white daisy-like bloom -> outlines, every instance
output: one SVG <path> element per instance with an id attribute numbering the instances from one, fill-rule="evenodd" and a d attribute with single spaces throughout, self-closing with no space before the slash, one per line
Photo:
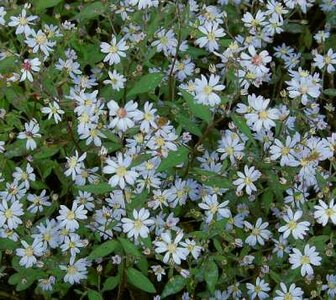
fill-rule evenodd
<path id="1" fill-rule="evenodd" d="M 213 23 L 207 22 L 203 25 L 198 27 L 198 28 L 201 32 L 201 33 L 205 35 L 199 38 L 195 41 L 196 45 L 199 45 L 199 47 L 204 48 L 211 52 L 218 50 L 219 46 L 218 43 L 218 39 L 225 36 L 226 35 L 223 29 L 219 27 L 218 23 Z"/>
<path id="2" fill-rule="evenodd" d="M 277 230 L 282 233 L 283 233 L 283 238 L 287 238 L 291 233 L 295 240 L 296 239 L 304 239 L 305 236 L 309 230 L 310 223 L 308 221 L 298 222 L 298 220 L 302 217 L 303 213 L 300 209 L 294 213 L 290 207 L 287 211 L 287 213 L 283 218 L 286 223 L 286 225 L 282 226 Z"/>
<path id="3" fill-rule="evenodd" d="M 77 149 L 75 152 L 75 155 L 70 157 L 66 157 L 67 161 L 66 166 L 67 166 L 67 170 L 63 173 L 67 176 L 71 176 L 73 181 L 74 180 L 75 180 L 77 175 L 80 174 L 87 154 L 84 152 L 80 157 L 79 155 Z"/>
<path id="4" fill-rule="evenodd" d="M 230 209 L 226 208 L 229 203 L 229 201 L 228 200 L 221 203 L 218 203 L 217 196 L 216 194 L 212 195 L 208 195 L 203 198 L 202 202 L 197 205 L 204 210 L 205 210 L 206 220 L 207 224 L 211 222 L 216 215 L 218 220 L 231 217 L 231 213 Z"/>
<path id="5" fill-rule="evenodd" d="M 252 128 L 253 131 L 259 132 L 263 128 L 269 130 L 277 125 L 273 121 L 279 119 L 280 113 L 278 109 L 267 108 L 270 102 L 270 99 L 265 99 L 261 96 L 257 96 L 254 94 L 248 96 L 248 100 L 249 106 L 252 111 L 244 115 L 247 125 Z"/>
<path id="6" fill-rule="evenodd" d="M 319 205 L 315 205 L 314 208 L 315 209 L 314 213 L 314 217 L 319 224 L 322 224 L 322 226 L 326 226 L 329 221 L 329 220 L 334 224 L 336 224 L 336 204 L 334 204 L 334 199 L 331 199 L 328 205 L 324 200 L 319 200 Z"/>
<path id="7" fill-rule="evenodd" d="M 274 297 L 273 300 L 302 300 L 303 298 L 304 293 L 300 287 L 297 287 L 293 282 L 287 289 L 287 286 L 282 282 L 281 281 L 280 286 L 281 290 L 276 290 L 275 292 L 277 296 Z"/>
<path id="8" fill-rule="evenodd" d="M 253 182 L 257 181 L 260 177 L 261 176 L 261 172 L 255 169 L 255 167 L 253 166 L 249 168 L 246 164 L 244 168 L 244 173 L 238 171 L 237 174 L 239 178 L 234 181 L 233 182 L 234 185 L 237 185 L 237 191 L 241 191 L 245 188 L 246 194 L 251 195 L 253 191 L 257 191 L 257 189 Z"/>
<path id="9" fill-rule="evenodd" d="M 156 119 L 156 115 L 157 109 L 153 108 L 153 103 L 151 103 L 147 101 L 144 105 L 144 108 L 143 119 L 141 122 L 140 126 L 140 130 L 146 133 L 149 133 L 151 129 L 155 129 L 157 128 Z"/>
<path id="10" fill-rule="evenodd" d="M 26 139 L 26 149 L 29 150 L 34 150 L 37 146 L 36 142 L 35 142 L 34 138 L 38 138 L 41 137 L 41 134 L 39 134 L 39 129 L 40 129 L 39 125 L 36 120 L 37 119 L 33 119 L 28 122 L 24 124 L 25 128 L 25 131 L 19 133 L 17 137 L 19 139 Z"/>
<path id="11" fill-rule="evenodd" d="M 101 52 L 103 53 L 107 53 L 103 61 L 108 62 L 110 66 L 111 65 L 120 63 L 121 59 L 121 57 L 126 57 L 126 55 L 125 51 L 129 49 L 130 48 L 126 45 L 126 41 L 122 38 L 118 43 L 115 36 L 112 36 L 112 38 L 110 44 L 105 42 L 100 43 Z"/>
<path id="12" fill-rule="evenodd" d="M 127 235 L 130 238 L 134 237 L 134 239 L 138 239 L 139 236 L 143 238 L 144 238 L 148 237 L 149 233 L 149 226 L 153 225 L 154 221 L 150 219 L 150 211 L 144 208 L 142 208 L 138 211 L 133 209 L 133 219 L 127 218 L 123 218 L 121 219 L 123 230 Z"/>
<path id="13" fill-rule="evenodd" d="M 103 83 L 105 84 L 109 84 L 111 85 L 113 90 L 119 91 L 119 90 L 124 88 L 124 83 L 126 82 L 126 78 L 121 74 L 120 74 L 115 70 L 112 71 L 114 72 L 108 71 L 109 79 L 104 80 Z"/>
<path id="14" fill-rule="evenodd" d="M 296 135 L 292 138 L 289 136 L 286 137 L 286 141 L 284 145 L 280 140 L 276 139 L 275 138 L 274 143 L 270 148 L 270 155 L 271 153 L 270 159 L 272 160 L 276 160 L 280 158 L 280 166 L 293 166 L 291 167 L 297 166 L 300 164 L 296 156 L 295 150 L 294 150 L 300 140 L 300 135 Z"/>
<path id="15" fill-rule="evenodd" d="M 137 5 L 138 7 L 138 9 L 143 9 L 151 7 L 157 7 L 159 3 L 159 1 L 157 0 L 130 0 L 129 3 L 129 4 L 134 6 Z"/>
<path id="16" fill-rule="evenodd" d="M 69 251 L 72 257 L 75 257 L 76 255 L 76 254 L 80 253 L 80 248 L 84 247 L 84 243 L 81 239 L 79 235 L 74 233 L 70 233 L 69 236 L 65 236 L 63 243 L 60 247 L 63 253 L 64 252 Z"/>
<path id="17" fill-rule="evenodd" d="M 47 207 L 51 206 L 51 202 L 49 202 L 49 198 L 50 197 L 46 196 L 46 190 L 44 190 L 39 194 L 41 195 L 29 194 L 28 193 L 27 200 L 32 203 L 28 208 L 27 208 L 29 212 L 33 213 L 42 212 L 44 208 L 44 206 L 48 206 Z"/>
<path id="18" fill-rule="evenodd" d="M 37 259 L 36 257 L 42 256 L 44 252 L 43 244 L 40 240 L 36 239 L 34 239 L 33 244 L 29 245 L 26 241 L 22 240 L 21 239 L 21 243 L 24 248 L 20 248 L 16 249 L 16 255 L 22 258 L 20 259 L 19 263 L 20 265 L 26 267 L 24 268 L 29 268 L 36 264 L 37 263 Z"/>
<path id="19" fill-rule="evenodd" d="M 218 146 L 217 152 L 222 153 L 221 158 L 222 159 L 229 157 L 230 160 L 233 165 L 237 161 L 235 160 L 244 156 L 244 151 L 243 151 L 245 147 L 244 143 L 242 142 L 238 135 L 230 134 L 225 134 L 227 135 L 223 136 L 219 143 L 219 148 Z"/>
<path id="20" fill-rule="evenodd" d="M 162 52 L 167 56 L 171 55 L 175 55 L 176 51 L 176 48 L 178 44 L 178 40 L 175 37 L 174 31 L 170 28 L 167 32 L 164 28 L 160 28 L 156 33 L 157 40 L 153 41 L 151 45 L 152 46 L 157 48 L 157 52 Z"/>
<path id="21" fill-rule="evenodd" d="M 225 89 L 225 85 L 219 84 L 220 76 L 212 74 L 210 75 L 209 80 L 202 74 L 201 75 L 201 79 L 195 79 L 195 98 L 198 103 L 211 106 L 213 107 L 221 103 L 221 100 L 217 93 L 215 93 Z"/>
<path id="22" fill-rule="evenodd" d="M 312 265 L 317 266 L 321 265 L 321 261 L 322 259 L 317 251 L 315 246 L 310 247 L 308 243 L 304 249 L 304 253 L 303 253 L 298 249 L 297 248 L 293 248 L 293 252 L 294 253 L 290 254 L 289 261 L 289 263 L 292 264 L 292 269 L 297 269 L 295 268 L 301 267 L 301 274 L 302 276 L 309 275 L 313 275 L 314 271 Z"/>
<path id="23" fill-rule="evenodd" d="M 31 82 L 33 82 L 33 79 L 32 72 L 39 72 L 41 63 L 38 58 L 33 58 L 35 59 L 25 59 L 22 66 L 22 69 L 20 70 L 22 74 L 20 78 L 20 81 L 23 81 L 27 79 Z"/>
<path id="24" fill-rule="evenodd" d="M 22 219 L 21 221 L 20 216 L 24 215 L 23 206 L 19 201 L 13 201 L 10 206 L 9 206 L 7 201 L 4 198 L 0 204 L 0 227 L 1 227 L 6 224 L 10 230 L 17 228 L 21 223 L 22 225 Z"/>
<path id="25" fill-rule="evenodd" d="M 139 175 L 137 172 L 129 168 L 132 162 L 132 157 L 127 155 L 123 156 L 123 154 L 119 152 L 115 159 L 107 158 L 106 163 L 107 164 L 103 169 L 103 173 L 108 174 L 114 174 L 109 180 L 109 184 L 113 187 L 118 185 L 121 189 L 125 189 L 126 183 L 130 185 L 134 185 L 136 179 Z"/>
<path id="26" fill-rule="evenodd" d="M 194 259 L 198 259 L 203 249 L 200 245 L 199 247 L 194 240 L 186 239 L 185 242 L 181 242 L 181 245 L 187 249 L 189 253 L 191 253 L 194 258 Z"/>
<path id="27" fill-rule="evenodd" d="M 173 64 L 173 63 L 169 65 L 168 71 L 169 73 L 172 67 L 173 67 L 173 71 L 176 75 L 178 79 L 178 80 L 182 81 L 186 79 L 187 77 L 192 75 L 194 71 L 195 67 L 195 65 L 191 60 L 189 57 L 187 57 L 181 61 L 177 60 L 176 61 L 174 65 Z"/>
<path id="28" fill-rule="evenodd" d="M 241 59 L 240 64 L 244 67 L 254 72 L 259 76 L 261 76 L 264 74 L 268 73 L 269 69 L 266 65 L 271 62 L 272 58 L 269 55 L 268 51 L 264 50 L 259 53 L 258 54 L 254 46 L 250 45 L 248 49 L 249 54 L 243 52 L 240 57 Z"/>
<path id="29" fill-rule="evenodd" d="M 314 57 L 314 61 L 313 65 L 318 67 L 318 68 L 322 70 L 322 69 L 326 68 L 327 72 L 331 74 L 331 73 L 335 72 L 336 58 L 336 53 L 334 53 L 332 49 L 329 49 L 327 53 L 325 55 L 321 55 L 317 53 Z"/>
<path id="30" fill-rule="evenodd" d="M 251 246 L 255 246 L 258 242 L 258 244 L 263 245 L 265 244 L 264 240 L 268 240 L 271 236 L 271 232 L 270 231 L 265 228 L 267 228 L 269 224 L 268 222 L 262 223 L 262 219 L 260 218 L 259 217 L 254 227 L 250 222 L 244 221 L 244 224 L 246 228 L 250 231 L 251 231 L 250 235 L 246 238 L 245 242 Z"/>
<path id="31" fill-rule="evenodd" d="M 53 285 L 55 284 L 56 280 L 57 279 L 53 276 L 48 277 L 50 278 L 43 279 L 39 279 L 38 282 L 38 287 L 42 289 L 44 291 L 52 291 L 53 289 Z"/>
<path id="32" fill-rule="evenodd" d="M 160 282 L 162 280 L 162 276 L 167 274 L 165 272 L 165 271 L 163 267 L 159 265 L 155 265 L 151 266 L 151 268 L 153 272 L 156 277 L 158 282 Z"/>
<path id="33" fill-rule="evenodd" d="M 289 71 L 289 73 L 292 77 L 290 81 L 286 81 L 287 85 L 288 85 L 287 89 L 289 92 L 289 98 L 300 98 L 303 105 L 306 105 L 310 99 L 316 99 L 320 96 L 321 92 L 321 87 L 319 75 L 317 73 L 313 76 L 308 73 L 310 72 L 299 69 L 299 71 Z"/>
<path id="34" fill-rule="evenodd" d="M 257 276 L 255 285 L 248 283 L 247 282 L 246 287 L 250 296 L 252 300 L 258 297 L 259 300 L 265 299 L 269 297 L 269 295 L 267 292 L 271 290 L 268 283 L 263 279 L 261 279 L 258 277 Z"/>
<path id="35" fill-rule="evenodd" d="M 260 27 L 267 25 L 265 13 L 260 10 L 258 10 L 256 15 L 254 18 L 253 16 L 250 12 L 246 12 L 243 16 L 242 20 L 244 24 L 245 27 L 249 28 L 250 33 L 255 33 L 257 28 Z"/>
<path id="36" fill-rule="evenodd" d="M 182 231 L 178 232 L 178 233 L 173 241 L 172 239 L 171 232 L 169 229 L 168 231 L 161 233 L 160 240 L 158 241 L 154 241 L 154 245 L 156 246 L 155 251 L 158 253 L 165 253 L 163 259 L 163 263 L 168 263 L 170 259 L 172 259 L 174 263 L 180 265 L 182 260 L 186 260 L 187 257 L 189 252 L 186 248 L 180 246 L 181 241 L 184 235 Z"/>
<path id="37" fill-rule="evenodd" d="M 60 108 L 59 104 L 55 101 L 53 102 L 48 104 L 48 107 L 45 107 L 41 108 L 41 112 L 45 114 L 48 114 L 48 119 L 50 119 L 53 117 L 56 124 L 57 124 L 62 121 L 62 116 L 64 113 L 65 112 L 61 109 Z"/>
<path id="38" fill-rule="evenodd" d="M 143 119 L 143 113 L 139 110 L 137 109 L 138 105 L 138 104 L 132 101 L 127 102 L 125 106 L 123 107 L 119 106 L 118 103 L 113 100 L 112 100 L 108 102 L 107 106 L 109 110 L 110 120 L 109 128 L 115 128 L 123 132 L 124 132 L 128 129 L 134 127 L 135 123 L 136 122 L 142 119 Z"/>
<path id="39" fill-rule="evenodd" d="M 327 284 L 322 285 L 322 291 L 326 291 L 328 296 L 330 296 L 332 300 L 333 299 L 334 299 L 336 295 L 336 275 L 333 275 L 330 274 L 326 275 Z"/>
<path id="40" fill-rule="evenodd" d="M 60 208 L 59 212 L 59 216 L 57 216 L 57 220 L 60 222 L 60 226 L 63 227 L 72 232 L 79 228 L 79 224 L 78 220 L 82 220 L 87 219 L 87 210 L 84 209 L 84 205 L 82 205 L 78 206 L 77 202 L 73 202 L 71 210 L 67 207 L 65 205 L 61 205 Z"/>
<path id="41" fill-rule="evenodd" d="M 90 266 L 90 262 L 87 259 L 83 258 L 80 259 L 75 262 L 73 258 L 74 257 L 71 257 L 70 262 L 67 266 L 62 265 L 61 264 L 60 269 L 66 271 L 66 275 L 64 277 L 64 282 L 68 282 L 72 285 L 76 283 L 80 283 L 80 281 L 87 278 L 87 267 Z"/>
<path id="42" fill-rule="evenodd" d="M 45 56 L 48 57 L 51 51 L 52 52 L 53 51 L 52 47 L 56 46 L 56 42 L 53 42 L 49 41 L 47 35 L 41 30 L 39 30 L 36 34 L 35 30 L 32 29 L 26 39 L 25 42 L 32 50 L 33 53 L 37 53 L 39 50 L 42 51 Z"/>
<path id="43" fill-rule="evenodd" d="M 8 26 L 12 27 L 16 27 L 16 29 L 15 33 L 18 35 L 24 33 L 26 36 L 30 34 L 31 30 L 30 26 L 28 25 L 33 25 L 35 24 L 31 21 L 37 20 L 38 16 L 28 16 L 25 14 L 27 14 L 25 9 L 23 9 L 21 13 L 18 17 L 12 16 L 10 17 L 10 21 L 8 24 Z"/>
<path id="44" fill-rule="evenodd" d="M 0 9 L 0 25 L 5 25 L 5 22 L 4 17 L 7 13 L 4 7 L 1 6 Z"/>

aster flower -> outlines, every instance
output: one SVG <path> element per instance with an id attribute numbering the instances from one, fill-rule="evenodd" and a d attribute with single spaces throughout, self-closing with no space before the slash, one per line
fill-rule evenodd
<path id="1" fill-rule="evenodd" d="M 257 191 L 257 189 L 253 182 L 254 182 L 260 178 L 261 174 L 258 170 L 256 170 L 254 166 L 253 166 L 249 168 L 246 164 L 244 168 L 244 173 L 241 172 L 237 172 L 239 179 L 233 181 L 233 185 L 237 185 L 237 191 L 240 191 L 245 188 L 247 195 L 251 195 L 253 191 Z"/>
<path id="2" fill-rule="evenodd" d="M 109 180 L 109 184 L 114 187 L 118 185 L 121 189 L 125 188 L 126 183 L 132 185 L 135 183 L 135 179 L 138 177 L 138 173 L 133 170 L 129 168 L 132 162 L 132 158 L 129 156 L 123 156 L 123 154 L 119 152 L 117 155 L 116 159 L 114 159 L 108 158 L 106 161 L 107 165 L 103 168 L 103 173 L 108 174 L 113 174 L 113 175 Z"/>
<path id="3" fill-rule="evenodd" d="M 195 81 L 195 98 L 197 102 L 203 104 L 213 106 L 220 104 L 221 101 L 220 98 L 216 92 L 224 90 L 225 86 L 220 84 L 218 84 L 220 79 L 220 77 L 216 75 L 211 74 L 209 80 L 202 74 L 200 79 L 197 78 Z"/>
<path id="4" fill-rule="evenodd" d="M 107 54 L 104 59 L 105 60 L 102 61 L 107 62 L 111 65 L 120 63 L 121 59 L 121 57 L 126 57 L 126 55 L 125 51 L 129 49 L 129 48 L 126 44 L 126 43 L 122 38 L 118 43 L 115 36 L 112 36 L 111 42 L 109 43 L 103 42 L 100 44 L 101 52 Z"/>
<path id="5" fill-rule="evenodd" d="M 162 233 L 159 241 L 155 241 L 154 244 L 156 246 L 155 251 L 158 253 L 165 253 L 163 259 L 163 263 L 168 263 L 170 259 L 172 259 L 174 263 L 180 265 L 182 260 L 186 259 L 188 254 L 188 250 L 186 248 L 180 247 L 180 243 L 183 237 L 183 232 L 179 232 L 176 236 L 174 240 L 172 240 L 171 231 L 167 231 Z"/>
<path id="6" fill-rule="evenodd" d="M 150 213 L 147 209 L 141 208 L 139 211 L 133 210 L 133 219 L 126 218 L 122 218 L 121 221 L 123 224 L 123 231 L 128 234 L 126 235 L 130 238 L 134 237 L 136 240 L 139 236 L 143 238 L 144 238 L 148 237 L 149 231 L 148 225 L 149 226 L 154 225 L 154 221 L 150 219 Z"/>
<path id="7" fill-rule="evenodd" d="M 294 247 L 293 252 L 294 253 L 290 254 L 289 261 L 292 266 L 291 268 L 294 269 L 301 267 L 301 275 L 303 276 L 308 275 L 312 275 L 314 272 L 312 265 L 317 266 L 321 265 L 321 261 L 322 259 L 317 251 L 315 246 L 310 247 L 310 246 L 311 245 L 307 244 L 304 249 L 304 253 L 302 253 L 299 249 L 295 248 Z"/>

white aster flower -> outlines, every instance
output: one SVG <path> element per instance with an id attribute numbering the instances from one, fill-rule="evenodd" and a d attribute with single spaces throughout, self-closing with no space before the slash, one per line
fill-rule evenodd
<path id="1" fill-rule="evenodd" d="M 336 224 L 336 204 L 334 204 L 334 199 L 331 199 L 329 203 L 330 204 L 328 204 L 322 200 L 318 200 L 320 205 L 315 205 L 314 208 L 315 208 L 314 217 L 320 225 L 321 224 L 323 225 L 321 226 L 326 226 L 329 221 L 329 220 L 334 224 Z"/>
<path id="2" fill-rule="evenodd" d="M 103 53 L 107 53 L 107 54 L 103 61 L 108 62 L 110 66 L 111 65 L 120 63 L 121 59 L 121 57 L 126 57 L 126 55 L 125 51 L 129 49 L 130 48 L 126 45 L 126 41 L 122 38 L 118 43 L 115 36 L 112 36 L 112 38 L 110 44 L 105 42 L 100 43 L 101 52 Z"/>
<path id="3" fill-rule="evenodd" d="M 257 171 L 253 165 L 250 169 L 246 164 L 244 168 L 244 173 L 238 171 L 237 174 L 239 178 L 232 183 L 237 186 L 237 191 L 240 191 L 245 188 L 247 195 L 251 195 L 253 191 L 257 191 L 257 190 L 256 186 L 252 183 L 254 182 L 260 178 L 261 174 L 258 170 Z"/>
<path id="4" fill-rule="evenodd" d="M 39 129 L 40 129 L 39 125 L 36 120 L 37 119 L 33 119 L 28 122 L 30 123 L 25 123 L 25 131 L 19 133 L 17 138 L 20 139 L 26 139 L 26 149 L 29 150 L 34 150 L 37 146 L 36 142 L 35 142 L 34 138 L 38 138 L 41 137 L 41 134 L 39 134 Z"/>
<path id="5" fill-rule="evenodd" d="M 65 205 L 61 205 L 60 208 L 59 212 L 59 216 L 57 216 L 57 220 L 60 222 L 60 226 L 63 227 L 72 232 L 79 228 L 79 225 L 78 220 L 82 220 L 87 219 L 87 210 L 84 209 L 84 205 L 82 205 L 78 206 L 77 202 L 73 202 L 71 210 L 67 207 Z"/>
<path id="6" fill-rule="evenodd" d="M 134 185 L 135 181 L 139 174 L 133 170 L 127 169 L 131 166 L 132 160 L 131 156 L 126 156 L 124 157 L 122 153 L 118 152 L 116 159 L 114 159 L 108 158 L 106 161 L 107 165 L 103 168 L 103 173 L 108 174 L 113 174 L 113 175 L 109 180 L 109 184 L 113 187 L 119 185 L 120 189 L 124 189 L 126 184 L 127 183 L 131 185 Z"/>
<path id="7" fill-rule="evenodd" d="M 164 263 L 168 263 L 170 259 L 172 259 L 174 263 L 180 265 L 182 260 L 186 260 L 188 254 L 188 250 L 186 248 L 180 247 L 179 246 L 181 241 L 183 237 L 183 232 L 179 232 L 176 236 L 174 240 L 172 240 L 171 233 L 171 231 L 166 231 L 161 234 L 161 240 L 157 241 L 154 241 L 155 247 L 156 245 L 155 251 L 158 253 L 165 253 L 163 260 Z"/>
<path id="8" fill-rule="evenodd" d="M 295 268 L 301 267 L 301 274 L 302 276 L 309 275 L 313 275 L 314 271 L 312 265 L 317 266 L 321 265 L 321 262 L 322 258 L 320 257 L 318 252 L 316 252 L 316 247 L 314 246 L 310 247 L 308 243 L 304 248 L 304 252 L 302 255 L 302 253 L 299 249 L 295 248 L 294 247 L 293 252 L 294 253 L 290 254 L 289 261 L 291 265 L 292 263 L 292 269 L 297 269 Z"/>
<path id="9" fill-rule="evenodd" d="M 218 92 L 224 90 L 225 86 L 220 84 L 218 84 L 220 79 L 221 78 L 217 75 L 211 74 L 209 80 L 202 74 L 200 79 L 195 79 L 195 98 L 198 103 L 206 105 L 215 106 L 221 103 L 221 99 L 220 98 L 216 92 Z"/>
<path id="10" fill-rule="evenodd" d="M 142 207 L 139 211 L 133 210 L 133 219 L 126 218 L 122 218 L 121 221 L 123 224 L 123 231 L 128 234 L 126 235 L 130 238 L 134 237 L 136 240 L 139 236 L 143 238 L 144 238 L 148 237 L 149 231 L 148 225 L 149 226 L 154 225 L 154 221 L 150 219 L 150 211 Z"/>

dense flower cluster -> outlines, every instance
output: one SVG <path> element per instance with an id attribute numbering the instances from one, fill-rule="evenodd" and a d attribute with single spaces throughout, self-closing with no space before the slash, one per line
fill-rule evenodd
<path id="1" fill-rule="evenodd" d="M 297 299 L 333 299 L 336 295 L 335 255 L 334 250 L 336 217 L 335 162 L 336 138 L 333 99 L 336 95 L 334 83 L 336 66 L 336 2 L 329 0 L 244 1 L 240 0 L 186 1 L 148 0 L 87 1 L 37 0 L 20 5 L 20 1 L 2 1 L 0 8 L 0 34 L 2 41 L 0 52 L 0 224 L 1 275 L 19 292 L 28 288 L 48 299 L 77 293 L 90 299 L 101 299 L 115 295 L 119 299 L 133 299 L 139 291 L 152 294 L 156 300 L 180 293 L 183 299 Z"/>

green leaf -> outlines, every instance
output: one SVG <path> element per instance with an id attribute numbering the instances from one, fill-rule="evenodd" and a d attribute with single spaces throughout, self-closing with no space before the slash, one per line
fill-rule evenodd
<path id="1" fill-rule="evenodd" d="M 187 103 L 190 108 L 190 109 L 194 116 L 195 116 L 205 121 L 209 124 L 212 120 L 211 112 L 208 106 L 206 106 L 202 104 L 200 104 L 195 101 L 193 96 L 184 90 L 182 89 L 180 89 L 180 91 L 184 99 Z"/>
<path id="2" fill-rule="evenodd" d="M 90 290 L 89 290 L 87 294 L 89 300 L 102 300 L 103 298 L 99 292 L 98 291 Z"/>
<path id="3" fill-rule="evenodd" d="M 132 89 L 128 92 L 127 97 L 131 98 L 132 97 L 136 96 L 136 95 L 152 91 L 153 90 L 159 85 L 163 78 L 163 75 L 160 73 L 150 73 L 140 78 L 140 80 L 135 83 Z"/>
<path id="4" fill-rule="evenodd" d="M 62 0 L 35 0 L 34 3 L 35 6 L 38 11 L 40 11 L 49 8 L 54 7 L 60 3 L 64 1 Z"/>
<path id="5" fill-rule="evenodd" d="M 194 124 L 192 120 L 190 118 L 183 116 L 185 115 L 179 114 L 175 116 L 175 117 L 178 123 L 186 130 L 193 134 L 198 136 L 202 136 L 202 132 L 198 126 Z"/>
<path id="6" fill-rule="evenodd" d="M 325 95 L 330 96 L 336 96 L 336 89 L 325 89 L 323 92 Z"/>
<path id="7" fill-rule="evenodd" d="M 0 238 L 0 250 L 13 250 L 17 248 L 17 244 L 12 240 L 7 238 Z"/>
<path id="8" fill-rule="evenodd" d="M 213 261 L 212 260 L 208 260 L 205 264 L 205 268 L 204 277 L 208 288 L 211 293 L 214 293 L 215 289 L 218 279 L 219 276 L 217 264 Z"/>
<path id="9" fill-rule="evenodd" d="M 107 278 L 104 283 L 103 286 L 103 291 L 107 291 L 115 289 L 118 285 L 120 281 L 120 276 L 118 275 L 116 276 Z"/>
<path id="10" fill-rule="evenodd" d="M 273 194 L 272 189 L 268 188 L 270 189 L 268 189 L 263 193 L 262 200 L 262 204 L 264 207 L 266 212 L 268 213 L 270 209 L 273 202 Z"/>
<path id="11" fill-rule="evenodd" d="M 165 286 L 161 296 L 162 299 L 171 295 L 173 295 L 181 291 L 184 287 L 186 283 L 186 279 L 180 275 L 175 275 L 177 276 L 172 277 Z"/>
<path id="12" fill-rule="evenodd" d="M 127 276 L 129 283 L 140 289 L 149 293 L 156 293 L 156 290 L 154 286 L 150 280 L 144 275 L 139 271 L 133 268 L 129 268 L 127 271 Z"/>
<path id="13" fill-rule="evenodd" d="M 88 258 L 93 260 L 99 258 L 104 257 L 110 254 L 115 251 L 118 247 L 119 246 L 119 242 L 116 240 L 109 240 L 100 245 L 99 245 L 93 249 Z"/>
<path id="14" fill-rule="evenodd" d="M 175 166 L 185 162 L 188 158 L 188 154 L 189 152 L 187 148 L 183 146 L 180 146 L 177 151 L 171 151 L 166 158 L 163 158 L 157 170 L 159 172 L 163 171 L 169 168 L 171 168 Z"/>
<path id="15" fill-rule="evenodd" d="M 105 6 L 102 2 L 98 1 L 87 5 L 82 9 L 81 9 L 80 13 L 77 14 L 75 18 L 79 20 L 81 22 L 95 18 L 101 15 L 106 11 L 106 7 Z"/>
<path id="16" fill-rule="evenodd" d="M 97 184 L 93 184 L 81 186 L 76 186 L 76 188 L 82 191 L 84 191 L 96 194 L 105 194 L 111 192 L 113 189 L 110 184 L 106 183 L 99 183 Z"/>
<path id="17" fill-rule="evenodd" d="M 128 254 L 137 257 L 141 257 L 141 254 L 135 245 L 127 239 L 126 239 L 119 237 L 118 239 L 120 243 L 126 254 Z"/>
<path id="18" fill-rule="evenodd" d="M 239 116 L 235 114 L 231 114 L 231 118 L 234 123 L 242 133 L 244 133 L 249 139 L 255 143 L 255 141 L 253 137 L 252 133 L 249 127 L 248 127 L 244 118 Z"/>
<path id="19" fill-rule="evenodd" d="M 45 147 L 41 147 L 37 153 L 32 156 L 36 159 L 43 159 L 48 158 L 56 154 L 59 150 L 59 148 L 55 146 L 48 147 L 44 146 Z"/>

